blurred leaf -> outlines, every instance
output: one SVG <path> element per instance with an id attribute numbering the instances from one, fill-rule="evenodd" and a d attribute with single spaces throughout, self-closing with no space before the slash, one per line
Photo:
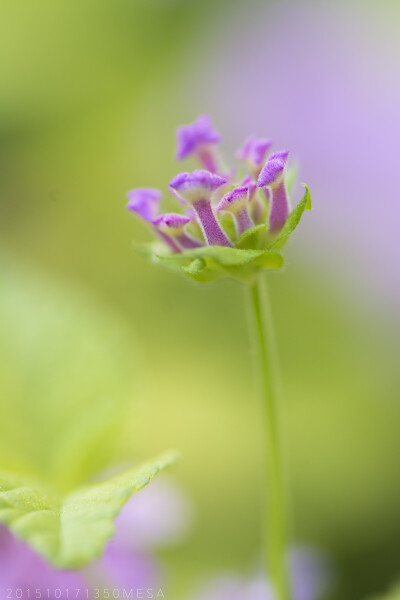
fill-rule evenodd
<path id="1" fill-rule="evenodd" d="M 98 305 L 91 297 L 80 290 L 55 285 L 33 271 L 11 271 L 2 264 L 0 301 L 0 469 L 27 474 L 43 479 L 61 491 L 68 490 L 101 471 L 110 463 L 118 448 L 118 443 L 125 417 L 132 404 L 135 362 L 129 333 L 123 323 Z"/>
<path id="2" fill-rule="evenodd" d="M 392 591 L 386 595 L 377 597 L 370 598 L 367 600 L 400 600 L 400 585 L 399 585 L 395 588 Z"/>
<path id="3" fill-rule="evenodd" d="M 302 199 L 290 214 L 284 226 L 275 240 L 270 246 L 270 249 L 274 249 L 278 250 L 282 249 L 287 242 L 290 236 L 297 227 L 305 210 L 311 210 L 312 207 L 311 202 L 311 196 L 310 191 L 307 185 L 305 185 L 305 192 Z"/>
<path id="4" fill-rule="evenodd" d="M 107 540 L 111 538 L 114 532 L 113 520 L 130 496 L 144 487 L 161 470 L 171 465 L 176 459 L 176 453 L 169 453 L 143 466 L 135 468 L 101 482 L 75 490 L 63 496 L 59 496 L 24 478 L 0 472 L 0 519 L 19 537 L 27 542 L 57 568 L 78 569 L 100 555 Z"/>

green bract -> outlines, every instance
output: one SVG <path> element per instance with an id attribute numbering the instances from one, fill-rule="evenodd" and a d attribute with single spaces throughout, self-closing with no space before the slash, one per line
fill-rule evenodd
<path id="1" fill-rule="evenodd" d="M 173 254 L 165 251 L 165 245 L 156 242 L 141 246 L 141 250 L 156 263 L 181 272 L 199 282 L 208 282 L 227 277 L 245 283 L 252 283 L 257 273 L 263 270 L 280 269 L 284 263 L 283 258 L 279 252 L 287 243 L 291 235 L 298 225 L 305 210 L 311 210 L 311 197 L 309 188 L 305 185 L 305 192 L 302 199 L 290 214 L 284 226 L 276 237 L 271 237 L 266 230 L 266 224 L 258 225 L 244 232 L 236 242 L 235 247 L 217 246 L 206 246 L 185 251 L 178 254 Z"/>

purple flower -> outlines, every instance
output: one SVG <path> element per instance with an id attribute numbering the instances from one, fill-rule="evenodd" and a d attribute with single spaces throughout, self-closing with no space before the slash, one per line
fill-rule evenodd
<path id="1" fill-rule="evenodd" d="M 157 219 L 162 196 L 162 194 L 159 190 L 152 188 L 137 188 L 128 192 L 127 196 L 129 200 L 127 206 L 128 210 L 136 214 L 146 221 L 153 225 Z M 159 228 L 153 227 L 157 235 L 168 247 L 172 253 L 179 253 L 181 250 L 180 246 L 175 242 L 173 238 Z"/>
<path id="2" fill-rule="evenodd" d="M 63 594 L 61 598 L 67 598 L 66 589 L 76 589 L 81 590 L 76 597 L 80 600 L 84 598 L 83 588 L 88 586 L 80 572 L 72 571 L 59 571 L 50 566 L 24 542 L 15 538 L 4 526 L 0 525 L 0 594 L 2 598 L 8 588 L 16 589 L 20 587 L 25 595 L 27 590 L 33 590 L 40 589 L 44 594 L 44 589 L 60 589 Z M 23 598 L 27 598 L 26 594 Z"/>
<path id="3" fill-rule="evenodd" d="M 261 171 L 258 180 L 258 187 L 263 188 L 269 185 L 271 192 L 271 206 L 269 220 L 269 232 L 276 233 L 280 231 L 285 223 L 289 213 L 289 205 L 284 176 L 284 170 L 289 152 L 283 151 L 272 154 L 268 159 L 265 165 Z"/>
<path id="4" fill-rule="evenodd" d="M 152 188 L 137 188 L 128 192 L 127 195 L 129 201 L 127 205 L 127 209 L 137 214 L 145 220 L 150 222 L 154 220 L 157 216 L 162 196 L 161 192 L 159 190 Z"/>
<path id="5" fill-rule="evenodd" d="M 249 196 L 250 214 L 252 219 L 255 224 L 260 224 L 264 222 L 266 218 L 267 208 L 266 200 L 269 201 L 269 192 L 268 188 L 263 188 L 265 200 L 261 199 L 257 192 L 258 188 L 256 183 L 251 175 L 247 175 L 241 182 L 241 186 L 246 186 L 249 190 Z M 267 195 L 264 193 L 267 192 Z"/>
<path id="6" fill-rule="evenodd" d="M 293 600 L 317 600 L 326 589 L 330 579 L 327 567 L 321 556 L 307 549 L 296 549 L 291 554 L 290 560 L 293 586 Z M 205 589 L 195 596 L 193 600 L 275 600 L 275 596 L 269 582 L 261 574 L 248 579 L 232 575 L 225 575 L 214 580 Z"/>
<path id="7" fill-rule="evenodd" d="M 115 521 L 115 534 L 108 544 L 102 557 L 85 570 L 90 581 L 96 581 L 100 576 L 105 577 L 112 587 L 135 589 L 159 588 L 161 575 L 159 565 L 150 553 L 162 545 L 168 546 L 180 540 L 186 533 L 191 519 L 191 509 L 186 498 L 179 488 L 165 476 L 153 481 L 153 485 L 145 488 L 138 494 L 133 496 L 124 506 Z"/>
<path id="8" fill-rule="evenodd" d="M 169 185 L 183 200 L 194 207 L 195 202 L 206 198 L 211 200 L 211 194 L 220 187 L 227 183 L 227 179 L 221 176 L 217 175 L 205 170 L 196 170 L 191 173 L 183 172 L 175 176 L 171 181 Z"/>
<path id="9" fill-rule="evenodd" d="M 180 247 L 184 249 L 191 249 L 200 247 L 204 245 L 201 241 L 188 234 L 185 230 L 185 226 L 191 222 L 190 218 L 177 213 L 168 213 L 159 216 L 158 218 L 153 221 L 153 224 L 160 232 L 170 236 L 177 242 Z"/>
<path id="10" fill-rule="evenodd" d="M 231 242 L 220 226 L 216 219 L 211 202 L 212 193 L 227 182 L 227 179 L 220 176 L 204 170 L 196 170 L 191 173 L 185 172 L 179 174 L 173 178 L 169 185 L 174 191 L 194 209 L 199 220 L 205 239 L 209 245 L 232 246 Z"/>
<path id="11" fill-rule="evenodd" d="M 228 193 L 223 197 L 218 206 L 218 211 L 227 211 L 233 214 L 235 221 L 238 237 L 247 230 L 255 225 L 249 215 L 248 210 L 250 190 L 248 186 L 236 187 L 233 191 Z"/>
<path id="12" fill-rule="evenodd" d="M 284 170 L 289 152 L 279 152 L 271 155 L 261 168 L 271 145 L 270 139 L 251 136 L 245 143 L 239 153 L 251 172 L 238 181 L 235 169 L 231 169 L 225 176 L 211 168 L 178 173 L 170 182 L 169 190 L 180 203 L 186 206 L 186 215 L 175 213 L 160 214 L 161 192 L 152 188 L 141 188 L 132 190 L 128 195 L 129 199 L 128 209 L 134 212 L 150 224 L 153 230 L 172 254 L 185 254 L 185 251 L 203 247 L 203 245 L 233 247 L 244 232 L 256 225 L 265 224 L 273 235 L 260 237 L 256 240 L 252 238 L 252 248 L 245 248 L 242 244 L 247 242 L 241 240 L 240 249 L 253 249 L 268 250 L 276 235 L 284 225 L 289 214 L 289 204 L 286 191 Z M 197 155 L 221 139 L 207 116 L 201 116 L 192 124 L 178 129 L 178 158 L 183 158 L 192 152 Z M 232 220 L 226 213 L 233 215 L 234 227 Z M 253 235 L 257 236 L 261 230 L 257 230 Z M 193 258 L 193 252 L 187 258 Z"/>
<path id="13" fill-rule="evenodd" d="M 194 122 L 188 125 L 179 127 L 177 131 L 177 146 L 176 159 L 182 160 L 192 154 L 198 159 L 203 167 L 209 171 L 214 173 L 218 171 L 216 158 L 214 150 L 214 145 L 221 141 L 221 135 L 213 128 L 210 118 L 206 115 L 202 115 Z"/>
<path id="14" fill-rule="evenodd" d="M 254 173 L 255 177 L 259 175 L 262 165 L 265 161 L 269 150 L 272 145 L 272 140 L 264 138 L 259 138 L 253 134 L 244 143 L 237 153 L 237 158 L 244 161 L 248 165 L 250 170 Z"/>

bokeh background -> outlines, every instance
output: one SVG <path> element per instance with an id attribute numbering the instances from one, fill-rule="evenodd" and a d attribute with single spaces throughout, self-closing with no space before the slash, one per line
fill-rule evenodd
<path id="1" fill-rule="evenodd" d="M 114 0 L 0 1 L 0 245 L 3 268 L 24 270 L 26 286 L 45 277 L 50 289 L 78 288 L 119 317 L 135 350 L 130 356 L 134 391 L 120 451 L 121 460 L 145 458 L 172 446 L 181 449 L 182 459 L 172 474 L 193 505 L 193 527 L 184 542 L 161 552 L 169 597 L 184 597 L 213 574 L 221 572 L 251 573 L 258 561 L 260 460 L 242 287 L 231 282 L 199 287 L 147 263 L 133 248 L 133 241 L 149 239 L 145 228 L 125 210 L 125 191 L 138 186 L 165 187 L 180 167 L 174 161 L 174 130 L 208 112 L 224 138 L 222 149 L 228 158 L 250 132 L 273 137 L 278 149 L 289 148 L 303 180 L 311 187 L 314 205 L 288 248 L 286 272 L 270 276 L 286 406 L 286 432 L 295 541 L 318 549 L 329 558 L 335 575 L 330 599 L 358 600 L 385 589 L 400 576 L 400 425 L 398 315 L 400 292 L 398 230 L 400 206 L 397 188 L 400 92 L 398 27 L 400 12 L 399 2 L 335 1 Z M 3 419 L 9 398 L 1 397 Z"/>

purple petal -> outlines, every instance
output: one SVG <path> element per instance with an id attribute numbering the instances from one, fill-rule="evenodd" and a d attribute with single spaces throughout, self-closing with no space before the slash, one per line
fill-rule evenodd
<path id="1" fill-rule="evenodd" d="M 268 159 L 259 176 L 258 183 L 257 182 L 258 187 L 262 187 L 273 184 L 282 174 L 286 163 L 289 152 L 287 151 L 283 151 L 272 154 Z"/>
<path id="2" fill-rule="evenodd" d="M 202 115 L 194 122 L 188 125 L 179 127 L 177 131 L 177 151 L 176 156 L 178 160 L 182 160 L 192 153 L 194 153 L 201 145 L 211 144 L 220 142 L 221 138 L 220 134 L 215 130 L 208 115 Z"/>
<path id="3" fill-rule="evenodd" d="M 247 187 L 249 191 L 248 193 L 249 195 L 249 202 L 252 200 L 254 196 L 257 189 L 257 183 L 256 183 L 251 175 L 248 175 L 242 179 L 240 186 L 243 187 Z"/>
<path id="4" fill-rule="evenodd" d="M 218 205 L 217 210 L 222 212 L 222 210 L 236 212 L 241 207 L 246 204 L 248 197 L 249 187 L 245 186 L 241 186 L 236 188 L 229 193 L 225 194 Z"/>
<path id="5" fill-rule="evenodd" d="M 271 205 L 269 217 L 269 231 L 272 233 L 276 233 L 280 231 L 284 225 L 289 215 L 290 209 L 284 180 L 282 177 L 277 185 L 274 185 L 272 189 L 271 200 Z"/>
<path id="6" fill-rule="evenodd" d="M 51 591 L 60 587 L 63 592 L 62 599 L 67 598 L 65 589 L 78 589 L 82 591 L 76 596 L 80 600 L 84 599 L 84 590 L 88 585 L 79 571 L 61 571 L 52 567 L 26 544 L 13 536 L 5 527 L 0 525 L 0 589 L 12 588 L 33 589 L 40 589 L 44 592 L 48 587 Z"/>
<path id="7" fill-rule="evenodd" d="M 272 140 L 264 138 L 259 138 L 253 134 L 247 139 L 243 145 L 239 150 L 236 157 L 247 162 L 248 162 L 257 167 L 261 166 L 265 159 L 268 151 L 272 145 Z"/>
<path id="8" fill-rule="evenodd" d="M 254 226 L 254 223 L 250 217 L 248 212 L 249 186 L 242 186 L 234 189 L 223 197 L 218 206 L 218 211 L 228 211 L 233 213 L 235 221 L 237 235 L 239 236 L 247 230 Z"/>
<path id="9" fill-rule="evenodd" d="M 322 555 L 310 549 L 300 547 L 291 551 L 290 556 L 290 560 L 295 600 L 317 600 L 329 585 L 331 578 L 327 562 Z"/>
<path id="10" fill-rule="evenodd" d="M 138 552 L 150 552 L 161 546 L 168 546 L 181 540 L 187 532 L 192 520 L 192 507 L 187 497 L 181 488 L 177 486 L 173 480 L 164 475 L 152 482 L 153 485 L 143 489 L 140 494 L 134 494 L 131 498 L 123 507 L 115 522 L 116 533 L 111 543 L 123 548 Z"/>
<path id="11" fill-rule="evenodd" d="M 170 187 L 189 204 L 193 206 L 200 223 L 204 237 L 209 245 L 213 245 L 232 246 L 231 242 L 221 228 L 215 217 L 211 203 L 211 196 L 214 191 L 223 185 L 227 183 L 228 179 L 204 170 L 196 170 L 191 173 L 186 172 L 178 174 L 170 183 Z"/>
<path id="12" fill-rule="evenodd" d="M 146 221 L 152 221 L 156 218 L 162 196 L 161 192 L 159 190 L 152 188 L 137 188 L 128 192 L 127 195 L 129 201 L 127 205 L 127 209 L 137 214 Z"/>
<path id="13" fill-rule="evenodd" d="M 199 169 L 192 172 L 193 173 L 184 172 L 179 174 L 172 179 L 169 185 L 181 197 L 190 204 L 205 198 L 210 199 L 212 192 L 227 183 L 227 179 L 208 171 Z"/>
<path id="14" fill-rule="evenodd" d="M 160 227 L 171 228 L 176 229 L 180 229 L 189 223 L 191 219 L 186 216 L 176 213 L 167 213 L 161 215 L 153 221 L 152 220 L 153 225 Z"/>
<path id="15" fill-rule="evenodd" d="M 142 554 L 127 550 L 116 545 L 112 540 L 107 547 L 102 557 L 88 568 L 88 573 L 92 574 L 93 580 L 99 572 L 113 588 L 126 588 L 135 590 L 144 589 L 148 589 L 158 587 L 159 581 L 159 570 L 155 561 L 151 558 Z"/>
<path id="16" fill-rule="evenodd" d="M 176 213 L 168 213 L 160 216 L 151 223 L 164 235 L 164 237 L 166 233 L 168 238 L 172 239 L 174 245 L 178 244 L 178 248 L 189 249 L 200 247 L 204 245 L 201 241 L 188 234 L 184 229 L 187 224 L 191 222 L 191 219 L 183 215 Z M 175 248 L 173 252 L 177 252 Z"/>

